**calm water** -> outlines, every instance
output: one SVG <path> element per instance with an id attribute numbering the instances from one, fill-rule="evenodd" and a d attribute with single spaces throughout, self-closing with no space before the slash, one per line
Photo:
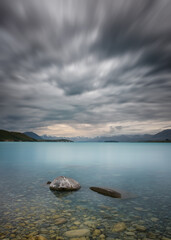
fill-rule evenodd
<path id="1" fill-rule="evenodd" d="M 171 144 L 167 143 L 0 143 L 0 239 L 28 239 L 30 233 L 34 235 L 40 234 L 48 239 L 67 239 L 64 232 L 71 230 L 85 228 L 90 230 L 90 235 L 84 239 L 151 239 L 169 239 L 171 236 L 170 206 L 171 198 Z M 81 184 L 82 188 L 76 192 L 60 194 L 55 194 L 49 190 L 46 182 L 62 175 L 73 178 Z M 136 194 L 137 198 L 124 200 L 107 197 L 94 192 L 89 189 L 90 186 L 101 186 L 114 188 L 124 190 Z M 113 231 L 113 226 L 119 222 L 125 222 L 126 229 L 120 232 Z M 95 229 L 100 231 L 94 232 Z"/>

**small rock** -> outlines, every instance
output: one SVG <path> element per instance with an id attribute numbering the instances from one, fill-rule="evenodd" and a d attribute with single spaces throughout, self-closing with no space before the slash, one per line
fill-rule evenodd
<path id="1" fill-rule="evenodd" d="M 55 222 L 56 225 L 58 225 L 66 223 L 68 221 L 64 218 L 58 218 Z"/>
<path id="2" fill-rule="evenodd" d="M 51 185 L 51 181 L 47 181 L 48 186 L 50 183 Z"/>
<path id="3" fill-rule="evenodd" d="M 146 231 L 146 228 L 142 225 L 136 225 L 136 230 L 138 231 L 142 231 L 142 232 Z"/>
<path id="4" fill-rule="evenodd" d="M 99 229 L 95 229 L 93 233 L 94 236 L 97 236 L 101 234 L 101 231 Z"/>
<path id="5" fill-rule="evenodd" d="M 78 221 L 75 221 L 74 223 L 75 225 L 79 225 L 82 224 Z"/>
<path id="6" fill-rule="evenodd" d="M 90 230 L 88 229 L 80 229 L 78 230 L 73 230 L 65 232 L 64 235 L 65 236 L 70 238 L 79 237 L 89 236 L 90 234 Z"/>
<path id="7" fill-rule="evenodd" d="M 102 233 L 99 237 L 101 238 L 99 239 L 105 239 L 105 235 L 103 234 Z"/>
<path id="8" fill-rule="evenodd" d="M 126 228 L 126 226 L 124 222 L 120 222 L 116 224 L 115 224 L 112 230 L 112 232 L 120 232 L 125 230 Z"/>
<path id="9" fill-rule="evenodd" d="M 29 240 L 48 240 L 46 238 L 41 235 L 39 235 L 30 237 L 29 236 Z"/>
<path id="10" fill-rule="evenodd" d="M 52 216 L 53 219 L 57 219 L 61 217 L 61 215 L 57 214 Z"/>
<path id="11" fill-rule="evenodd" d="M 134 207 L 135 210 L 140 211 L 144 211 L 144 209 L 140 207 Z"/>
<path id="12" fill-rule="evenodd" d="M 153 217 L 152 216 L 151 221 L 156 222 L 160 219 L 157 219 L 159 218 Z"/>
<path id="13" fill-rule="evenodd" d="M 126 235 L 131 236 L 135 236 L 135 233 L 133 232 L 126 232 L 125 231 Z"/>

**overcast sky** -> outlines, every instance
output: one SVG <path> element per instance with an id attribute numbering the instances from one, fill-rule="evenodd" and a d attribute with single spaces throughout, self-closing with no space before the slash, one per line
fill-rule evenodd
<path id="1" fill-rule="evenodd" d="M 72 1 L 62 0 L 0 0 L 0 129 L 19 131 L 33 131 L 39 134 L 46 134 L 60 136 L 88 136 L 145 133 L 154 133 L 167 128 L 171 128 L 171 0 L 165 0 L 96 0 L 76 0 Z"/>

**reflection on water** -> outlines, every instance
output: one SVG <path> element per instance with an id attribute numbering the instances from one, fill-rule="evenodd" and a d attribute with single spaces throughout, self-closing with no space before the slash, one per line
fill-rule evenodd
<path id="1" fill-rule="evenodd" d="M 74 193 L 73 191 L 50 191 L 58 198 L 64 198 Z"/>
<path id="2" fill-rule="evenodd" d="M 31 236 L 41 235 L 49 239 L 69 239 L 65 232 L 70 230 L 87 229 L 90 231 L 82 239 L 131 239 L 169 239 L 171 230 L 170 215 L 171 179 L 171 165 L 170 161 L 171 151 L 171 144 L 117 143 L 37 143 L 0 143 L 0 239 L 35 239 Z M 46 182 L 60 175 L 71 177 L 78 181 L 82 186 L 80 190 L 75 192 L 56 193 L 50 190 Z M 139 197 L 134 199 L 116 199 L 104 196 L 90 190 L 89 186 L 100 186 L 121 189 L 133 193 Z M 81 236 L 76 238 L 81 239 Z"/>

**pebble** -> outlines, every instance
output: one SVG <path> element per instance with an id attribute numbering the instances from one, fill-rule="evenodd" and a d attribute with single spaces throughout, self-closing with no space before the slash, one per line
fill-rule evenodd
<path id="1" fill-rule="evenodd" d="M 131 236 L 135 236 L 135 233 L 133 232 L 125 232 L 126 235 Z"/>
<path id="2" fill-rule="evenodd" d="M 99 237 L 101 238 L 99 239 L 105 239 L 105 235 L 103 234 L 102 233 Z"/>
<path id="3" fill-rule="evenodd" d="M 144 211 L 144 209 L 140 207 L 134 207 L 135 210 L 140 211 Z"/>
<path id="4" fill-rule="evenodd" d="M 36 235 L 38 236 L 33 236 L 28 239 L 31 240 L 47 240 L 47 238 L 45 238 L 45 237 L 41 235 Z"/>
<path id="5" fill-rule="evenodd" d="M 126 228 L 126 226 L 124 222 L 120 222 L 116 224 L 113 226 L 112 232 L 120 232 L 125 230 Z"/>
<path id="6" fill-rule="evenodd" d="M 55 224 L 57 225 L 60 225 L 66 223 L 68 221 L 64 218 L 58 218 L 56 222 L 55 220 Z"/>
<path id="7" fill-rule="evenodd" d="M 99 229 L 95 229 L 93 233 L 94 236 L 97 236 L 101 234 L 101 231 Z"/>
<path id="8" fill-rule="evenodd" d="M 142 231 L 142 232 L 146 231 L 146 228 L 142 225 L 136 225 L 136 230 L 138 231 Z"/>
<path id="9" fill-rule="evenodd" d="M 74 230 L 68 231 L 64 233 L 64 236 L 71 238 L 76 237 L 80 237 L 89 236 L 90 234 L 90 230 L 88 229 L 77 229 L 79 230 Z"/>
<path id="10" fill-rule="evenodd" d="M 151 221 L 156 222 L 160 219 L 157 219 L 159 218 L 153 217 L 152 216 Z"/>
<path id="11" fill-rule="evenodd" d="M 75 225 L 79 225 L 82 224 L 78 221 L 75 221 L 74 223 Z"/>

